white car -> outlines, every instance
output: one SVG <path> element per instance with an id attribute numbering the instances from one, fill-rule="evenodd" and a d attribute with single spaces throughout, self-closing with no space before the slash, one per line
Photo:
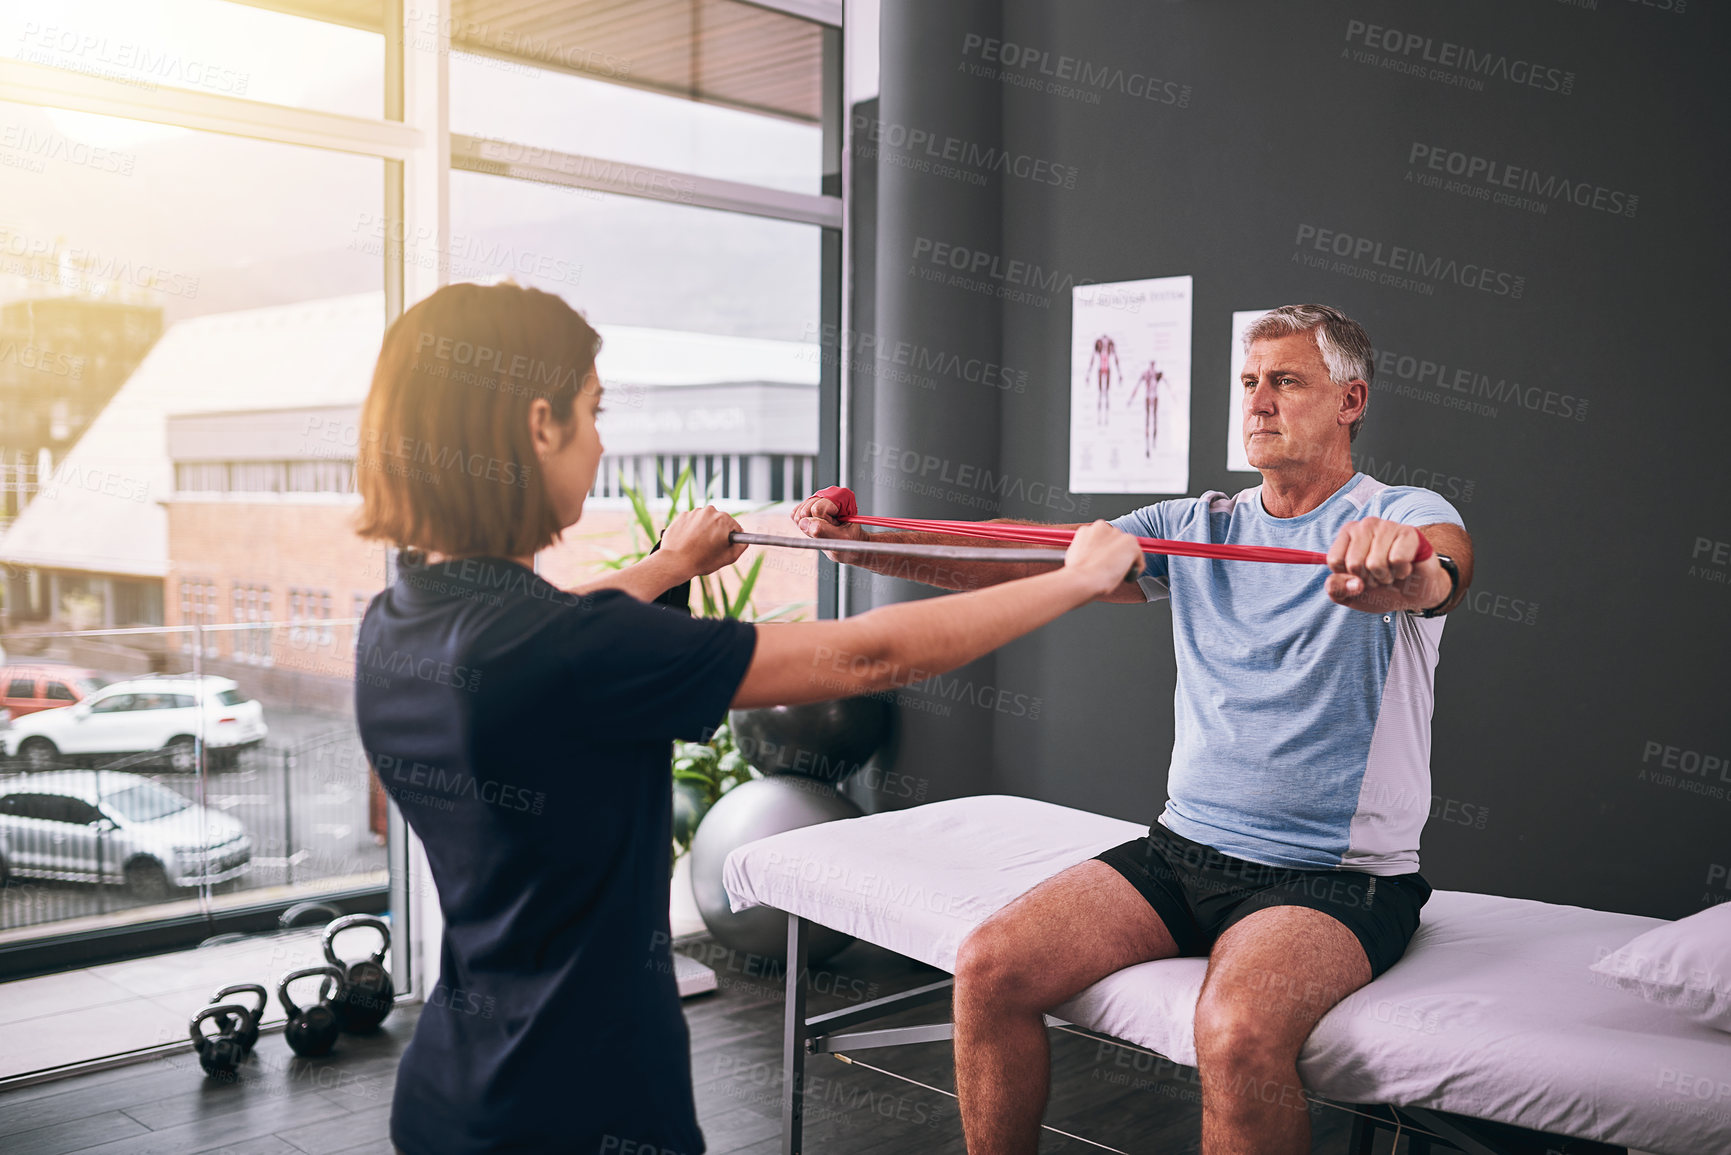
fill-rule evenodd
<path id="1" fill-rule="evenodd" d="M 224 761 L 232 760 L 238 750 L 261 743 L 268 733 L 260 703 L 246 698 L 231 679 L 213 676 L 153 675 L 110 684 L 73 706 L 26 715 L 0 731 L 0 746 L 7 757 L 22 759 L 32 770 L 50 769 L 70 759 L 87 764 L 90 757 L 113 759 L 106 768 L 129 766 L 135 762 L 164 760 L 174 771 L 196 770 L 195 742 L 202 733 L 204 747 Z"/>
<path id="2" fill-rule="evenodd" d="M 244 874 L 250 867 L 252 840 L 234 817 L 192 803 L 178 793 L 137 774 L 106 770 L 62 770 L 0 779 L 0 885 L 12 876 L 93 882 L 122 882 L 141 899 L 162 900 L 180 888 L 224 882 Z"/>

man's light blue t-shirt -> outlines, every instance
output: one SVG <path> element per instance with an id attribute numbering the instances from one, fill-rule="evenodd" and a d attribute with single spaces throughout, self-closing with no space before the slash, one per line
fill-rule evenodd
<path id="1" fill-rule="evenodd" d="M 1434 672 L 1444 620 L 1404 611 L 1373 615 L 1336 604 L 1324 593 L 1327 567 L 1150 555 L 1141 584 L 1150 600 L 1170 598 L 1177 672 L 1174 742 L 1166 808 L 1158 820 L 1175 833 L 1247 860 L 1283 867 L 1355 869 L 1382 876 L 1417 871 L 1419 836 L 1431 805 L 1429 754 Z M 1464 522 L 1451 504 L 1430 489 L 1388 486 L 1359 472 L 1318 508 L 1298 517 L 1276 518 L 1263 509 L 1260 487 L 1156 503 L 1113 520 L 1112 525 L 1138 536 L 1326 551 L 1346 523 L 1374 516 L 1415 526 Z"/>

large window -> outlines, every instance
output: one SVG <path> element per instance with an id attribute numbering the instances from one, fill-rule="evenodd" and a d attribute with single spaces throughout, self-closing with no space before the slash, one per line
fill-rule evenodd
<path id="1" fill-rule="evenodd" d="M 688 468 L 700 492 L 760 530 L 787 533 L 786 504 L 829 478 L 837 381 L 809 342 L 839 317 L 839 30 L 767 4 L 717 0 L 634 6 L 351 3 L 328 0 L 26 0 L 0 7 L 0 181 L 0 623 L 9 660 L 61 668 L 39 738 L 0 757 L 0 822 L 38 823 L 32 839 L 1 841 L 0 944 L 77 962 L 78 952 L 217 937 L 301 902 L 390 914 L 399 991 L 418 993 L 437 967 L 437 896 L 368 771 L 353 719 L 357 619 L 395 573 L 392 553 L 355 537 L 354 427 L 386 324 L 445 281 L 513 279 L 563 295 L 603 331 L 607 453 L 583 522 L 537 561 L 549 581 L 573 583 L 634 548 L 628 487 L 666 518 L 668 482 Z M 118 1026 L 98 1047 L 74 1030 L 12 1048 L 42 1067 L 184 1039 L 184 1014 L 144 1038 Z M 820 613 L 814 553 L 766 565 L 754 598 L 762 612 Z M 146 821 L 174 828 L 156 849 L 121 840 Z M 35 773 L 70 774 L 50 796 Z"/>

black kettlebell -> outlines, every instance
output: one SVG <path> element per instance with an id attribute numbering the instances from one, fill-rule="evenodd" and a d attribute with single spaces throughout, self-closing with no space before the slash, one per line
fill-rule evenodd
<path id="1" fill-rule="evenodd" d="M 286 1041 L 295 1053 L 304 1057 L 322 1056 L 332 1050 L 341 1031 L 329 991 L 333 983 L 336 996 L 341 996 L 345 983 L 343 972 L 336 967 L 314 966 L 287 973 L 278 983 L 277 994 L 287 1017 L 284 1033 Z M 319 988 L 319 1001 L 303 1009 L 289 997 L 288 988 L 294 981 L 319 975 L 324 979 Z"/>
<path id="2" fill-rule="evenodd" d="M 189 1030 L 201 1066 L 207 1077 L 231 1082 L 251 1048 L 233 1025 L 237 1020 L 243 1025 L 248 1016 L 247 1009 L 239 1004 L 214 1004 L 201 1009 L 190 1021 Z M 203 1023 L 213 1019 L 218 1020 L 218 1033 L 211 1035 L 204 1034 Z"/>
<path id="3" fill-rule="evenodd" d="M 259 1027 L 269 996 L 265 988 L 258 984 L 237 984 L 222 988 L 211 999 L 212 1005 L 224 1002 L 234 995 L 243 993 L 252 995 L 256 1002 L 256 1008 L 241 1017 L 239 1023 L 231 1028 L 231 1016 L 226 1012 L 218 1017 L 219 1028 L 226 1033 L 232 1029 L 249 1051 L 255 1047 L 259 1034 Z"/>
<path id="4" fill-rule="evenodd" d="M 390 1012 L 394 1004 L 394 985 L 389 973 L 383 965 L 383 959 L 390 946 L 390 929 L 384 921 L 370 915 L 356 914 L 334 919 L 326 928 L 323 935 L 324 954 L 330 966 L 345 970 L 345 986 L 333 1002 L 342 1030 L 351 1033 L 363 1033 L 375 1030 Z M 371 928 L 381 934 L 382 944 L 372 957 L 346 964 L 336 953 L 335 940 L 343 931 L 358 927 Z"/>

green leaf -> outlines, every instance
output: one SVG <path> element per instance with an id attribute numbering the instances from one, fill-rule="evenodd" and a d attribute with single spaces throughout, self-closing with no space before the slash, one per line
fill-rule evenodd
<path id="1" fill-rule="evenodd" d="M 741 617 L 743 612 L 750 603 L 750 596 L 762 569 L 765 555 L 760 553 L 743 579 L 735 599 L 727 611 L 727 617 L 736 619 Z"/>
<path id="2" fill-rule="evenodd" d="M 693 465 L 689 460 L 679 474 L 673 486 L 672 499 L 674 509 L 679 509 L 679 504 L 682 494 L 687 498 L 686 509 L 697 509 L 693 483 L 694 479 Z"/>
<path id="3" fill-rule="evenodd" d="M 651 544 L 658 540 L 659 535 L 647 505 L 639 491 L 633 487 L 626 487 L 625 492 L 632 505 L 636 523 L 647 536 Z"/>

